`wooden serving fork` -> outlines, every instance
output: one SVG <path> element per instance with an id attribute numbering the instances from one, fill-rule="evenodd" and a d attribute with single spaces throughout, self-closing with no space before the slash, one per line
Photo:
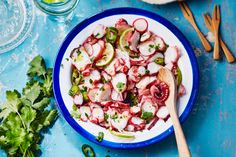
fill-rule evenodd
<path id="1" fill-rule="evenodd" d="M 229 63 L 233 63 L 235 60 L 234 56 L 232 54 L 229 49 L 220 36 L 219 34 L 219 39 L 220 45 L 225 55 L 227 60 Z M 212 24 L 212 20 L 209 14 L 207 13 L 206 13 L 202 16 L 204 17 L 204 21 L 206 26 L 210 32 L 214 33 L 214 29 Z"/>
<path id="2" fill-rule="evenodd" d="M 212 15 L 212 22 L 214 30 L 215 42 L 214 47 L 214 51 L 213 56 L 214 60 L 218 60 L 220 59 L 219 46 L 219 33 L 220 17 L 220 9 L 219 5 L 215 5 L 214 8 Z"/>
<path id="3" fill-rule="evenodd" d="M 179 2 L 179 5 L 182 11 L 184 16 L 189 22 L 193 27 L 197 33 L 204 47 L 204 49 L 208 52 L 212 50 L 212 48 L 209 42 L 208 41 L 199 29 L 196 23 L 195 22 L 194 18 L 191 11 L 185 2 Z"/>

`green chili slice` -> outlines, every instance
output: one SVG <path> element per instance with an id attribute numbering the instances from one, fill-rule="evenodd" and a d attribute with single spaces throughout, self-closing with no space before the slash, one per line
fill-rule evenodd
<path id="1" fill-rule="evenodd" d="M 116 28 L 112 27 L 108 27 L 106 31 L 106 41 L 112 44 L 114 44 L 115 43 L 118 36 L 118 30 Z"/>
<path id="2" fill-rule="evenodd" d="M 82 151 L 85 156 L 86 157 L 95 157 L 96 156 L 94 151 L 92 147 L 87 144 L 84 144 L 82 147 Z"/>

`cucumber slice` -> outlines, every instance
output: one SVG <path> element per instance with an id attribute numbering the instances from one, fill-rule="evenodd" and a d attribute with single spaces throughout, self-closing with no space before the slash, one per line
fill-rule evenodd
<path id="1" fill-rule="evenodd" d="M 128 52 L 132 50 L 129 49 L 129 45 L 127 37 L 128 36 L 130 32 L 134 31 L 134 28 L 129 28 L 125 30 L 124 30 L 120 37 L 119 41 L 119 45 L 122 51 Z"/>
<path id="2" fill-rule="evenodd" d="M 109 131 L 112 135 L 123 138 L 134 138 L 136 137 L 132 134 L 128 132 L 117 132 L 110 129 L 109 130 Z"/>
<path id="3" fill-rule="evenodd" d="M 113 46 L 109 43 L 106 43 L 105 45 L 106 47 L 103 53 L 103 55 L 101 59 L 96 62 L 96 66 L 100 66 L 99 67 L 107 65 L 111 62 L 113 58 L 115 53 L 114 50 Z"/>

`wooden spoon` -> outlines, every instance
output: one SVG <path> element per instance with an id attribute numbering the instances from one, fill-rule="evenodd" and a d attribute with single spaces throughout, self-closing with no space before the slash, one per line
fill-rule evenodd
<path id="1" fill-rule="evenodd" d="M 165 68 L 161 68 L 159 71 L 158 75 L 158 79 L 166 83 L 169 87 L 169 95 L 166 101 L 165 102 L 166 105 L 170 114 L 170 115 L 173 125 L 175 133 L 176 140 L 179 154 L 180 157 L 190 157 L 191 155 L 187 145 L 185 137 L 179 121 L 179 117 L 178 117 L 176 105 L 177 97 L 177 88 L 175 79 L 172 73 L 169 69 Z"/>

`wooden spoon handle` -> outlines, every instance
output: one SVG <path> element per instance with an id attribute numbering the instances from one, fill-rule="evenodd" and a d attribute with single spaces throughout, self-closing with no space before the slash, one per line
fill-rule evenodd
<path id="1" fill-rule="evenodd" d="M 224 42 L 221 38 L 219 38 L 220 44 L 223 51 L 225 55 L 227 60 L 229 63 L 233 63 L 235 60 L 234 56 L 232 54 L 225 43 Z"/>
<path id="2" fill-rule="evenodd" d="M 180 157 L 191 157 L 191 156 L 186 140 L 182 129 L 180 124 L 179 119 L 176 112 L 172 112 L 170 116 L 171 116 L 171 118 L 173 125 L 175 133 L 176 140 L 179 154 Z"/>

